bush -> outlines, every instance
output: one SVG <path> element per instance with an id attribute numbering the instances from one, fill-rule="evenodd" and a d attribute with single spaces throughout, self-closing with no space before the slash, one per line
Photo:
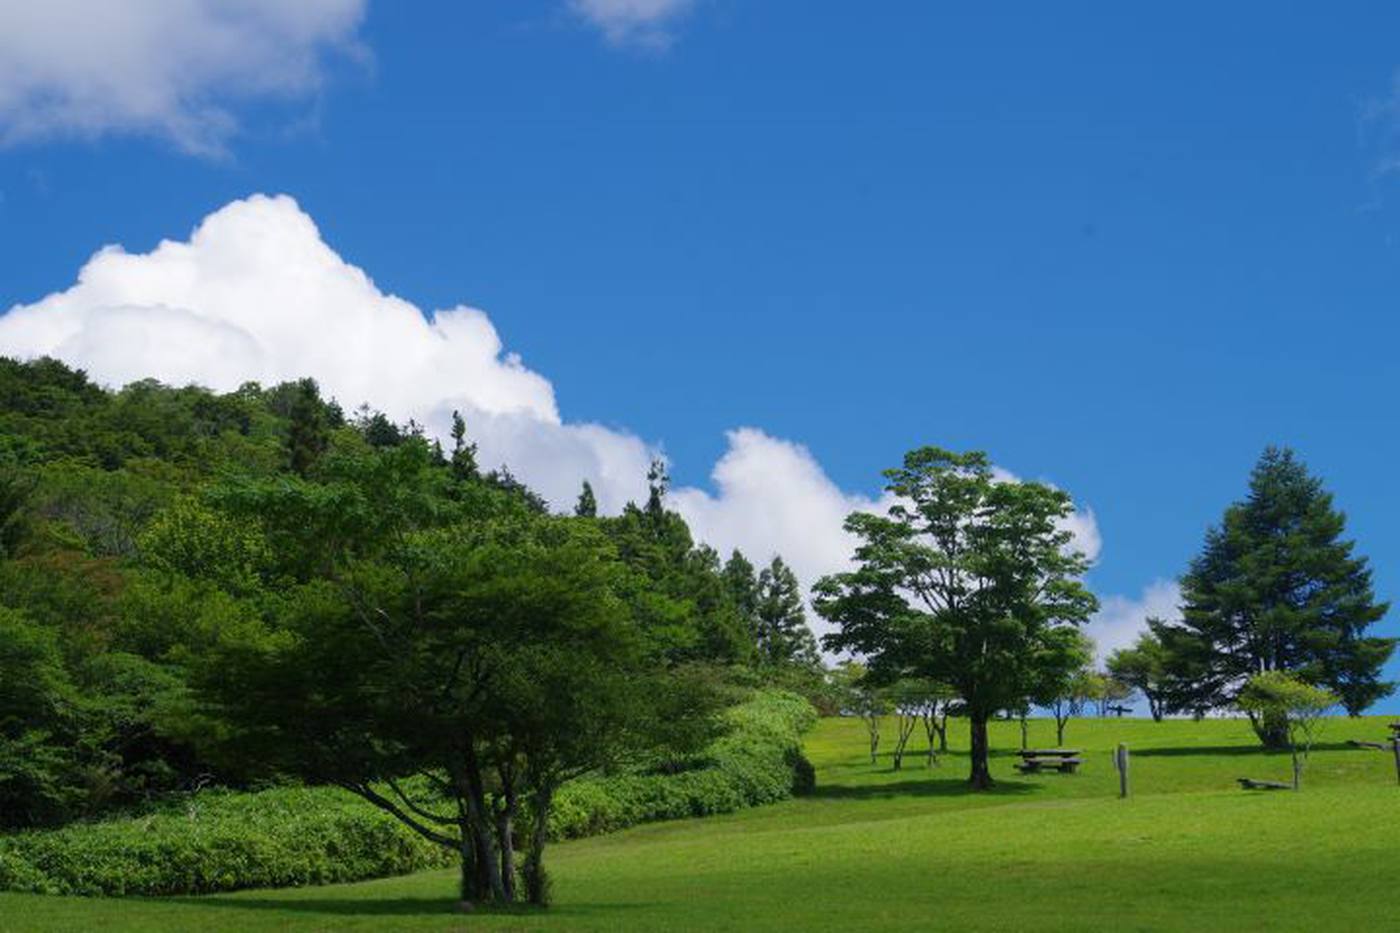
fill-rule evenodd
<path id="1" fill-rule="evenodd" d="M 418 837 L 389 816 L 335 788 L 285 788 L 253 793 L 214 791 L 197 794 L 182 810 L 171 806 L 143 816 L 72 825 L 58 830 L 26 832 L 0 839 L 0 888 L 38 893 L 89 895 L 161 895 L 203 893 L 252 887 L 272 887 L 332 883 L 404 873 L 453 863 L 452 854 Z"/>
<path id="2" fill-rule="evenodd" d="M 0 837 L 0 890 L 69 895 L 154 895 L 197 894 L 257 887 L 280 887 L 353 881 L 455 864 L 455 854 L 422 839 L 389 815 L 335 788 L 281 788 L 257 793 L 207 791 L 143 815 Z M 550 823 L 553 838 L 574 838 L 610 831 L 648 821 L 714 814 L 784 799 L 813 786 L 811 766 L 800 753 L 800 737 L 816 718 L 810 703 L 794 694 L 770 690 L 726 712 L 731 728 L 711 745 L 703 759 L 681 773 L 636 772 L 580 779 L 560 789 Z"/>
<path id="3" fill-rule="evenodd" d="M 574 838 L 612 831 L 643 822 L 714 814 L 777 801 L 812 789 L 815 782 L 811 766 L 801 754 L 800 737 L 816 720 L 815 710 L 807 700 L 788 692 L 766 691 L 726 712 L 731 728 L 710 746 L 703 760 L 694 768 L 677 774 L 629 773 L 580 779 L 563 787 L 557 796 L 550 821 L 551 836 L 557 839 Z"/>

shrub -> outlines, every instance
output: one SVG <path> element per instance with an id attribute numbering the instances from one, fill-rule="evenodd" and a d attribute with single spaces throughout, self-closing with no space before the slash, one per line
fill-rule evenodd
<path id="1" fill-rule="evenodd" d="M 731 728 L 711 745 L 703 759 L 689 770 L 678 773 L 626 773 L 580 779 L 563 787 L 557 796 L 550 821 L 551 834 L 555 839 L 574 838 L 616 830 L 643 822 L 715 814 L 782 800 L 796 793 L 810 792 L 815 783 L 811 766 L 801 754 L 800 737 L 817 719 L 809 701 L 787 692 L 765 691 L 726 712 Z"/>
<path id="2" fill-rule="evenodd" d="M 454 854 L 421 838 L 382 811 L 338 789 L 294 787 L 251 793 L 207 791 L 136 816 L 0 837 L 0 890 L 72 895 L 155 895 L 196 894 L 256 887 L 281 887 L 342 882 L 394 875 L 454 864 Z M 809 702 L 788 692 L 762 692 L 726 712 L 731 728 L 711 745 L 702 759 L 681 773 L 635 772 L 585 778 L 569 783 L 558 793 L 549 825 L 554 838 L 575 838 L 614 830 L 646 821 L 708 815 L 779 800 L 812 787 L 812 769 L 800 752 L 800 736 L 817 718 Z"/>
<path id="3" fill-rule="evenodd" d="M 203 893 L 241 888 L 333 883 L 403 873 L 451 863 L 451 854 L 416 836 L 391 817 L 334 788 L 283 788 L 254 793 L 202 792 L 182 808 L 170 806 L 142 816 L 78 824 L 55 830 L 26 832 L 0 839 L 0 889 L 57 894 L 98 895 L 157 895 Z"/>

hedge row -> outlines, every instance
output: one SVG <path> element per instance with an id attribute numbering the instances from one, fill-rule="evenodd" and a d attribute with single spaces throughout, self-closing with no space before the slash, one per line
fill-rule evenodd
<path id="1" fill-rule="evenodd" d="M 675 774 L 623 774 L 577 780 L 565 786 L 557 796 L 550 822 L 551 837 L 562 839 L 595 835 L 650 821 L 710 815 L 768 803 L 811 791 L 814 785 L 814 772 L 800 751 L 801 736 L 818 718 L 809 701 L 790 692 L 766 691 L 727 712 L 733 728 L 709 747 L 704 766 Z"/>
<path id="2" fill-rule="evenodd" d="M 314 885 L 396 875 L 452 864 L 453 854 L 419 837 L 380 810 L 335 788 L 295 788 L 249 793 L 207 791 L 150 814 L 0 837 L 0 890 L 83 895 L 163 895 L 208 893 L 246 888 Z M 811 787 L 811 769 L 799 751 L 800 736 L 816 718 L 808 702 L 790 693 L 764 692 L 729 711 L 734 728 L 710 746 L 702 767 L 677 774 L 624 774 L 579 780 L 561 789 L 550 828 L 555 838 L 571 838 L 604 832 L 646 821 L 717 813 L 778 800 Z"/>

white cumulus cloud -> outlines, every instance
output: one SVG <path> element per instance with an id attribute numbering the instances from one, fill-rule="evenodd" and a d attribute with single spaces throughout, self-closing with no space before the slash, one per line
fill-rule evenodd
<path id="1" fill-rule="evenodd" d="M 262 98 L 298 98 L 315 92 L 322 83 L 328 53 L 360 54 L 355 37 L 365 13 L 367 0 L 46 0 L 0 0 L 0 140 L 9 142 L 61 136 L 94 137 L 119 131 L 162 136 L 189 153 L 218 154 L 239 123 L 234 108 L 241 103 Z"/>
<path id="2" fill-rule="evenodd" d="M 1162 579 L 1150 583 L 1137 598 L 1115 595 L 1101 597 L 1100 609 L 1086 627 L 1084 632 L 1094 639 L 1100 662 L 1116 649 L 1130 646 L 1147 627 L 1147 620 L 1151 617 L 1173 622 L 1178 619 L 1181 596 L 1179 585 L 1175 581 Z"/>
<path id="3" fill-rule="evenodd" d="M 413 418 L 436 436 L 446 438 L 454 409 L 463 411 L 483 468 L 505 465 L 560 510 L 570 507 L 584 478 L 591 482 L 605 513 L 646 497 L 646 468 L 659 449 L 624 430 L 562 420 L 551 383 L 509 352 L 485 312 L 463 306 L 428 313 L 381 288 L 324 242 L 314 222 L 291 198 L 256 196 L 231 203 L 204 219 L 186 241 L 168 240 L 140 255 L 110 245 L 90 257 L 71 287 L 0 315 L 0 353 L 21 358 L 50 355 L 82 368 L 112 387 L 150 376 L 175 385 L 195 383 L 226 392 L 249 380 L 272 384 L 309 375 L 348 409 L 367 401 L 400 423 Z M 850 511 L 886 509 L 891 502 L 841 490 L 806 448 L 749 427 L 728 434 L 728 450 L 713 468 L 713 491 L 677 487 L 670 502 L 689 522 L 697 538 L 725 554 L 737 546 L 758 563 L 781 553 L 805 585 L 847 566 L 854 542 L 841 526 Z M 1092 512 L 1080 511 L 1068 521 L 1080 549 L 1097 558 L 1101 543 Z"/>
<path id="4" fill-rule="evenodd" d="M 569 6 L 576 14 L 601 31 L 610 43 L 622 45 L 631 44 L 656 49 L 665 49 L 673 40 L 673 28 L 678 19 L 694 5 L 694 0 L 569 0 Z"/>

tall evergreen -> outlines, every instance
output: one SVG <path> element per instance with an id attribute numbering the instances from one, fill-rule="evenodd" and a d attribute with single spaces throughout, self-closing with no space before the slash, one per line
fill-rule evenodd
<path id="1" fill-rule="evenodd" d="M 590 483 L 585 479 L 582 484 L 582 488 L 575 507 L 575 515 L 582 517 L 596 517 L 598 510 L 596 498 Z"/>
<path id="2" fill-rule="evenodd" d="M 475 457 L 477 446 L 466 442 L 466 426 L 464 418 L 459 411 L 453 410 L 451 435 L 454 442 L 450 462 L 453 474 L 459 480 L 475 479 L 478 475 L 478 469 Z"/>
<path id="3" fill-rule="evenodd" d="M 287 442 L 287 460 L 289 468 L 298 475 L 305 477 L 329 445 L 329 427 L 317 384 L 314 379 L 305 378 L 295 384 L 289 415 Z"/>
<path id="4" fill-rule="evenodd" d="M 794 665 L 811 667 L 819 663 L 816 641 L 806 621 L 800 586 L 794 573 L 778 555 L 758 576 L 756 592 L 756 615 L 758 626 L 757 649 L 761 661 L 772 666 Z"/>
<path id="5" fill-rule="evenodd" d="M 722 575 L 731 599 L 736 609 L 748 624 L 750 640 L 756 645 L 758 638 L 758 582 L 756 570 L 753 565 L 740 550 L 735 548 L 723 566 Z"/>
<path id="6" fill-rule="evenodd" d="M 1391 692 L 1395 685 L 1381 680 L 1381 669 L 1393 650 L 1397 639 L 1368 636 L 1365 631 L 1386 614 L 1389 604 L 1375 600 L 1367 560 L 1354 554 L 1354 542 L 1343 539 L 1345 515 L 1333 507 L 1332 497 L 1290 449 L 1269 447 L 1251 473 L 1248 497 L 1227 509 L 1220 525 L 1208 531 L 1203 548 L 1182 579 L 1182 622 L 1155 625 L 1177 687 L 1169 701 L 1175 709 L 1200 710 L 1234 703 L 1247 678 L 1262 671 L 1285 671 L 1336 693 L 1353 716 Z M 1284 742 L 1282 724 L 1252 716 L 1258 735 L 1268 745 Z"/>

